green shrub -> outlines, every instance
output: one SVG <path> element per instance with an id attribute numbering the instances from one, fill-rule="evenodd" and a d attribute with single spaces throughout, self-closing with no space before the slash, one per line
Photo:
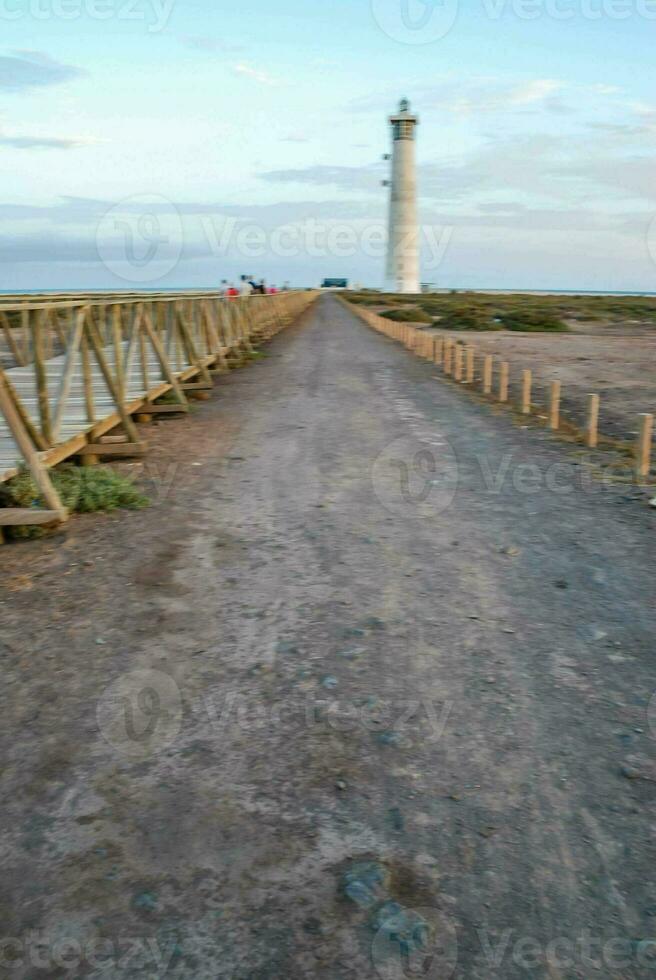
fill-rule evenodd
<path id="1" fill-rule="evenodd" d="M 454 309 L 454 303 L 449 298 L 439 299 L 431 299 L 423 299 L 419 304 L 422 310 L 431 315 L 436 316 L 444 315 Z"/>
<path id="2" fill-rule="evenodd" d="M 174 404 L 178 404 L 178 397 L 173 389 L 170 389 L 155 399 L 154 404 L 161 405 Z"/>
<path id="3" fill-rule="evenodd" d="M 149 500 L 139 492 L 131 481 L 108 468 L 100 467 L 79 467 L 72 464 L 66 464 L 50 471 L 50 478 L 63 504 L 70 512 L 85 513 L 123 509 L 140 509 L 148 505 Z M 41 503 L 38 489 L 32 477 L 26 470 L 0 486 L 0 506 L 25 508 L 38 507 Z M 48 532 L 40 525 L 11 527 L 6 529 L 10 536 L 16 538 L 39 537 Z"/>
<path id="4" fill-rule="evenodd" d="M 552 314 L 543 310 L 528 310 L 524 311 L 514 311 L 501 314 L 500 320 L 503 327 L 507 330 L 529 332 L 567 332 L 569 328 L 564 322 Z"/>
<path id="5" fill-rule="evenodd" d="M 418 307 L 406 307 L 398 309 L 388 310 L 381 314 L 384 318 L 399 322 L 426 323 L 432 323 L 433 319 L 431 316 Z"/>
<path id="6" fill-rule="evenodd" d="M 441 319 L 437 325 L 441 328 L 455 330 L 464 330 L 485 331 L 501 329 L 500 324 L 496 323 L 494 319 L 488 311 L 475 306 L 459 306 L 454 308 Z"/>
<path id="7" fill-rule="evenodd" d="M 369 292 L 364 291 L 362 292 L 352 292 L 347 295 L 348 302 L 355 304 L 372 305 L 379 305 L 381 302 L 381 296 L 380 292 L 373 291 Z M 387 302 L 388 297 L 385 297 L 385 302 Z"/>

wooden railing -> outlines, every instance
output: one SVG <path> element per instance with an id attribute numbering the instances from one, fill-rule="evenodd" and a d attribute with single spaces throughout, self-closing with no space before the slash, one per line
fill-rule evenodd
<path id="1" fill-rule="evenodd" d="M 293 291 L 267 296 L 224 298 L 211 293 L 152 295 L 5 297 L 0 303 L 0 483 L 27 466 L 39 487 L 47 509 L 28 512 L 0 507 L 0 525 L 64 520 L 66 515 L 48 476 L 48 468 L 74 455 L 92 462 L 103 456 L 142 455 L 145 447 L 140 441 L 133 417 L 146 419 L 155 414 L 188 411 L 187 396 L 212 388 L 212 378 L 296 319 L 317 296 L 311 291 Z"/>

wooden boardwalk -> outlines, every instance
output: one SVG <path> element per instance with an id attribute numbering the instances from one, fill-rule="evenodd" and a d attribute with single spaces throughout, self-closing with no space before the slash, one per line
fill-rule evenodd
<path id="1" fill-rule="evenodd" d="M 66 515 L 47 475 L 48 468 L 72 456 L 81 456 L 92 462 L 103 456 L 141 455 L 145 448 L 139 439 L 132 416 L 188 411 L 187 395 L 211 388 L 213 376 L 253 350 L 253 344 L 266 340 L 295 319 L 315 299 L 313 292 L 291 292 L 268 296 L 255 296 L 230 300 L 213 294 L 185 294 L 156 297 L 81 297 L 32 299 L 0 303 L 0 483 L 27 467 L 39 485 L 47 510 L 29 513 L 0 508 L 0 525 L 64 519 Z"/>

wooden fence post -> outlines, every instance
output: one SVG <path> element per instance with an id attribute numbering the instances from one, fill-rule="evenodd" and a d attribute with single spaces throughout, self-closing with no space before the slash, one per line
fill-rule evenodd
<path id="1" fill-rule="evenodd" d="M 531 400 L 532 378 L 532 374 L 531 370 L 524 370 L 522 374 L 522 391 L 521 410 L 523 414 L 530 414 L 531 410 Z"/>
<path id="2" fill-rule="evenodd" d="M 493 376 L 493 355 L 486 355 L 484 359 L 483 378 L 483 392 L 486 394 L 490 394 L 492 390 Z"/>
<path id="3" fill-rule="evenodd" d="M 585 434 L 585 444 L 591 448 L 595 448 L 598 443 L 598 422 L 600 402 L 600 396 L 597 394 L 589 394 L 587 400 L 587 414 Z"/>
<path id="4" fill-rule="evenodd" d="M 33 343 L 34 369 L 38 400 L 41 433 L 46 443 L 50 446 L 52 445 L 52 433 L 46 361 L 44 346 L 43 325 L 47 317 L 45 311 L 37 310 L 33 316 Z"/>
<path id="5" fill-rule="evenodd" d="M 466 350 L 466 383 L 473 384 L 475 371 L 475 348 L 469 345 Z"/>
<path id="6" fill-rule="evenodd" d="M 653 414 L 641 414 L 639 417 L 639 427 L 636 460 L 636 476 L 639 483 L 649 476 L 651 464 L 651 451 L 652 445 L 653 423 L 654 418 Z"/>
<path id="7" fill-rule="evenodd" d="M 439 338 L 434 339 L 433 346 L 433 360 L 436 365 L 441 365 L 443 358 L 443 352 L 444 342 L 443 338 L 437 337 Z"/>
<path id="8" fill-rule="evenodd" d="M 498 401 L 503 403 L 507 402 L 508 398 L 509 370 L 509 362 L 503 361 L 500 366 Z"/>
<path id="9" fill-rule="evenodd" d="M 0 412 L 4 417 L 13 438 L 27 465 L 43 499 L 50 510 L 56 513 L 60 520 L 66 520 L 67 512 L 60 499 L 58 494 L 50 480 L 48 473 L 21 422 L 4 381 L 4 372 L 0 371 Z"/>
<path id="10" fill-rule="evenodd" d="M 444 343 L 444 372 L 447 376 L 452 374 L 453 345 L 453 341 L 451 338 L 447 338 Z"/>
<path id="11" fill-rule="evenodd" d="M 561 387 L 561 381 L 552 381 L 550 388 L 550 399 L 548 421 L 550 429 L 555 430 L 559 429 L 560 413 Z"/>
<path id="12" fill-rule="evenodd" d="M 458 382 L 462 382 L 463 364 L 463 354 L 464 350 L 461 344 L 455 344 L 455 351 L 454 379 Z"/>

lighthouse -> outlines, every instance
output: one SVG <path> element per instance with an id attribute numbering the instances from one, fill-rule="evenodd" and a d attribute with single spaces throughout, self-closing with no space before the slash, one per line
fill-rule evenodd
<path id="1" fill-rule="evenodd" d="M 416 152 L 416 130 L 419 120 L 411 111 L 409 100 L 403 99 L 400 103 L 398 112 L 389 118 L 392 130 L 391 179 L 383 184 L 390 187 L 389 230 L 386 279 L 386 290 L 401 293 L 419 293 L 419 241 L 417 211 Z"/>

